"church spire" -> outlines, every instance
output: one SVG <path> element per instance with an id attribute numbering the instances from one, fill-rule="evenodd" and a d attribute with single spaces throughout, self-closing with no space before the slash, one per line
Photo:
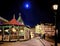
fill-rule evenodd
<path id="1" fill-rule="evenodd" d="M 19 13 L 19 17 L 18 17 L 17 21 L 22 22 L 20 23 L 24 24 L 21 16 L 21 13 Z"/>
<path id="2" fill-rule="evenodd" d="M 15 14 L 13 14 L 13 19 L 15 19 Z"/>
<path id="3" fill-rule="evenodd" d="M 19 16 L 21 16 L 21 13 L 19 13 Z"/>

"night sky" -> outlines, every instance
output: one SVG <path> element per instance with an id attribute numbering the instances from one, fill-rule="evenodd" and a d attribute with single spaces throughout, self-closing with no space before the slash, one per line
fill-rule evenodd
<path id="1" fill-rule="evenodd" d="M 37 24 L 44 23 L 48 22 L 46 23 L 54 23 L 54 13 L 52 9 L 52 5 L 55 3 L 59 3 L 59 1 L 57 0 L 0 0 L 0 16 L 8 20 L 11 20 L 13 18 L 13 14 L 17 15 L 16 16 L 16 20 L 18 17 L 20 12 L 22 17 L 22 18 L 25 24 L 26 25 L 35 26 Z M 28 1 L 29 7 L 30 8 L 26 8 L 25 5 Z M 56 19 L 59 20 L 59 19 L 60 18 Z M 59 12 L 58 11 L 58 13 L 59 13 Z M 60 24 L 60 21 L 59 22 Z"/>

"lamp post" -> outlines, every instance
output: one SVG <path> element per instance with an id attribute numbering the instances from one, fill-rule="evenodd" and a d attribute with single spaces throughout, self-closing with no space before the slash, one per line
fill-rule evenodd
<path id="1" fill-rule="evenodd" d="M 54 4 L 53 6 L 52 4 L 52 7 L 54 11 L 55 16 L 54 14 L 55 20 L 55 46 L 57 46 L 57 39 L 56 28 L 56 17 L 58 8 L 58 4 Z"/>

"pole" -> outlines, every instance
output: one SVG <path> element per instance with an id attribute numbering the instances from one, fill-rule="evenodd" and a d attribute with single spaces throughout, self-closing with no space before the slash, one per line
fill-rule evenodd
<path id="1" fill-rule="evenodd" d="M 56 18 L 57 12 L 55 12 L 55 17 L 54 15 L 55 21 L 55 46 L 57 46 L 57 39 L 56 28 Z"/>

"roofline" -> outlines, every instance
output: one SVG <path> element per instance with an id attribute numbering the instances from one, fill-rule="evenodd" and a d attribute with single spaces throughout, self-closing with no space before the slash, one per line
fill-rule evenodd
<path id="1" fill-rule="evenodd" d="M 9 21 L 0 16 L 0 20 L 5 21 L 3 22 L 7 22 Z"/>

